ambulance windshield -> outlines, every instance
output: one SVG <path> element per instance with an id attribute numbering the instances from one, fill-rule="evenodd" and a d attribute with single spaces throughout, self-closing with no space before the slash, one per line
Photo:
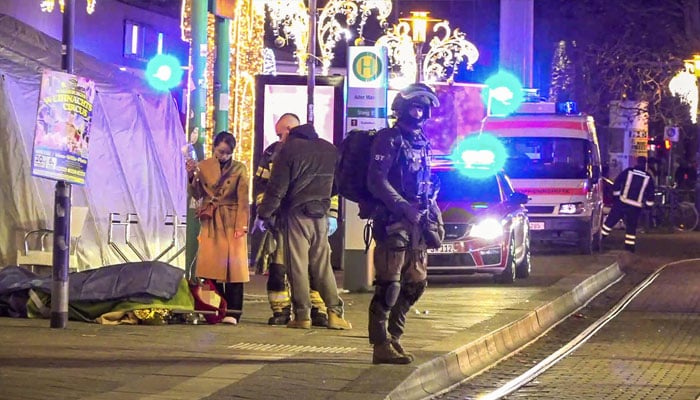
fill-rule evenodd
<path id="1" fill-rule="evenodd" d="M 590 147 L 587 141 L 583 139 L 550 137 L 502 137 L 501 139 L 506 148 L 508 156 L 504 169 L 511 179 L 586 179 L 590 158 Z"/>

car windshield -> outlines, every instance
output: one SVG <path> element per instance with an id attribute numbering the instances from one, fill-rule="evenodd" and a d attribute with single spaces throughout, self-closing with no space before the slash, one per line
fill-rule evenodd
<path id="1" fill-rule="evenodd" d="M 543 137 L 506 137 L 501 139 L 506 148 L 508 158 L 504 167 L 508 176 L 513 179 L 531 178 L 540 179 L 579 179 L 587 177 L 587 166 L 590 162 L 588 142 L 583 139 Z"/>
<path id="2" fill-rule="evenodd" d="M 485 202 L 492 203 L 501 201 L 501 195 L 496 175 L 485 178 L 475 178 L 469 177 L 458 171 L 452 169 L 446 170 L 434 171 L 440 183 L 440 190 L 438 196 L 438 201 L 455 201 L 478 202 Z"/>

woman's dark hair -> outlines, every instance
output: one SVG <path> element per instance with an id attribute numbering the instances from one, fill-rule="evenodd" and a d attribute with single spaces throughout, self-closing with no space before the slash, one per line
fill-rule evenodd
<path id="1" fill-rule="evenodd" d="M 230 133 L 226 131 L 221 131 L 215 136 L 213 144 L 213 147 L 217 147 L 219 144 L 223 142 L 230 146 L 232 152 L 235 148 L 236 144 L 236 140 L 234 136 Z"/>

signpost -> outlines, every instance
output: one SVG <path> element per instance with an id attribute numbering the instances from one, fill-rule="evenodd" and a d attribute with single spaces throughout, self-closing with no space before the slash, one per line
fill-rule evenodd
<path id="1" fill-rule="evenodd" d="M 355 46 L 349 48 L 348 65 L 348 87 L 346 111 L 347 118 L 346 125 L 348 130 L 357 129 L 367 130 L 374 129 L 378 130 L 386 127 L 388 114 L 387 99 L 388 77 L 388 60 L 386 48 L 382 47 Z M 373 276 L 369 254 L 365 254 L 365 244 L 363 238 L 365 222 L 358 218 L 359 209 L 357 204 L 346 200 L 343 205 L 345 222 L 343 264 L 353 268 L 345 268 L 345 272 L 343 285 L 344 289 L 352 291 L 371 291 Z"/>

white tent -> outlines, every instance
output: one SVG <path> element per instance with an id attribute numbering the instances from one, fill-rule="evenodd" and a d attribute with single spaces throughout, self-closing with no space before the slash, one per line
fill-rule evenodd
<path id="1" fill-rule="evenodd" d="M 184 215 L 186 211 L 186 201 L 184 161 L 180 151 L 186 140 L 175 103 L 169 94 L 156 93 L 130 74 L 76 51 L 73 73 L 95 80 L 97 90 L 90 133 L 89 156 L 85 186 L 73 186 L 72 202 L 73 206 L 87 206 L 89 211 L 77 250 L 80 269 L 91 268 L 122 262 L 108 244 L 109 216 L 111 212 L 138 214 L 139 223 L 132 226 L 131 241 L 146 259 L 153 259 L 171 243 L 173 229 L 164 225 L 166 214 Z M 0 267 L 15 264 L 18 249 L 23 246 L 23 236 L 26 231 L 53 226 L 54 181 L 31 176 L 31 159 L 42 69 L 60 70 L 60 42 L 9 16 L 0 15 Z M 117 229 L 115 238 L 132 262 L 138 259 L 123 244 L 123 232 Z M 184 267 L 184 255 L 171 263 Z M 184 243 L 184 230 L 179 237 Z"/>

